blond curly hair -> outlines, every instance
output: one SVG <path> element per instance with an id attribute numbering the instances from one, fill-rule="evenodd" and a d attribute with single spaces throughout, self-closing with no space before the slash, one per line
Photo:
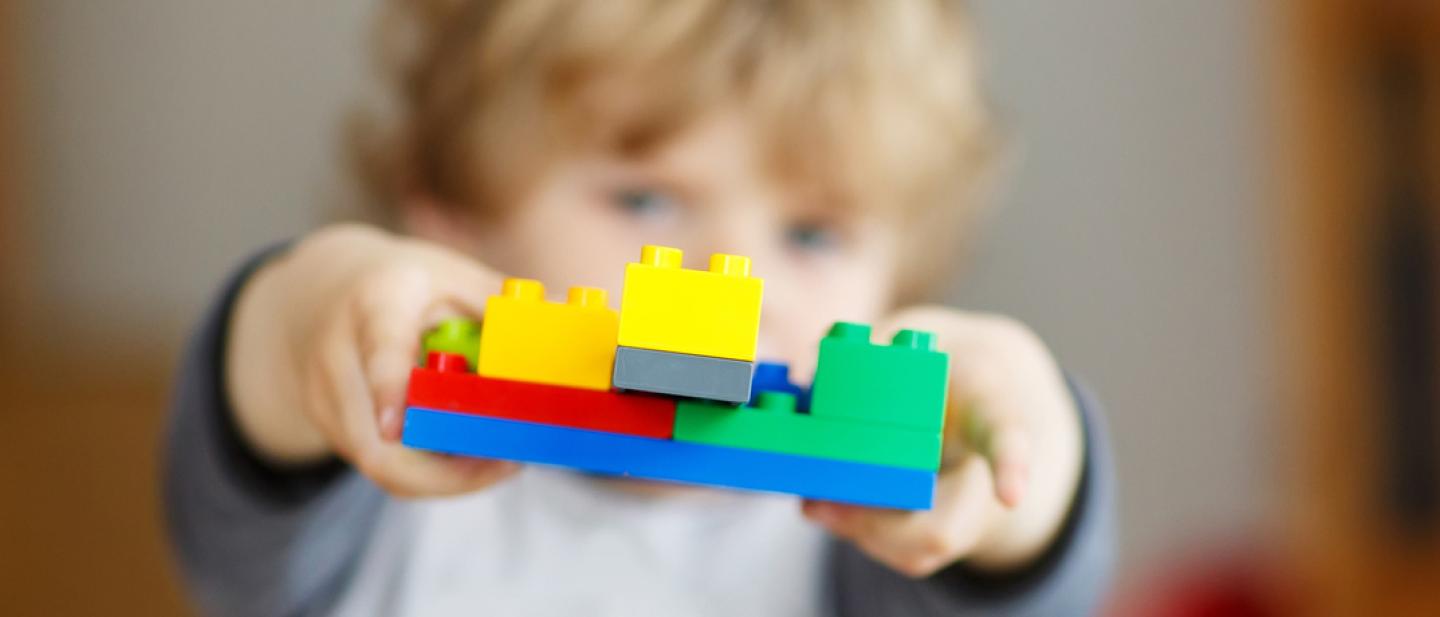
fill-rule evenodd
<path id="1" fill-rule="evenodd" d="M 990 152 L 987 110 L 980 92 L 968 20 L 953 0 L 394 0 L 386 5 L 377 29 L 378 64 L 389 88 L 389 105 L 366 107 L 352 122 L 346 147 L 365 199 L 383 211 L 417 193 L 486 214 L 514 207 L 548 164 L 569 149 L 598 147 L 638 156 L 712 110 L 737 108 L 757 124 L 766 162 L 777 177 L 823 183 L 841 207 L 882 208 L 904 214 L 918 235 L 957 227 Z"/>

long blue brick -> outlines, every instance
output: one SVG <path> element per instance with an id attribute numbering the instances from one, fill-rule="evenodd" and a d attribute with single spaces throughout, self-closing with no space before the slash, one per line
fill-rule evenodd
<path id="1" fill-rule="evenodd" d="M 816 499 L 901 509 L 929 509 L 932 501 L 935 473 L 927 471 L 598 432 L 412 407 L 407 410 L 402 442 L 411 447 L 454 454 L 556 465 L 613 475 L 794 494 Z"/>

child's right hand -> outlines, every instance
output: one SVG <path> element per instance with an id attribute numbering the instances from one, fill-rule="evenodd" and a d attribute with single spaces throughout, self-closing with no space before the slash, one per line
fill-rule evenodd
<path id="1" fill-rule="evenodd" d="M 477 491 L 506 477 L 518 467 L 510 462 L 449 457 L 405 448 L 399 443 L 409 371 L 416 361 L 421 335 L 445 316 L 480 317 L 487 298 L 500 289 L 502 277 L 477 262 L 443 248 L 356 225 L 328 227 L 305 238 L 287 254 L 258 270 L 240 293 L 227 337 L 224 380 L 242 437 L 263 459 L 278 465 L 302 465 L 338 455 L 391 494 L 404 497 L 449 495 Z"/>

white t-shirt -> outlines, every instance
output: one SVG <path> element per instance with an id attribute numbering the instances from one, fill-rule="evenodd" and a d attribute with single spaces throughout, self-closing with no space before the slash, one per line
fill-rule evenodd
<path id="1" fill-rule="evenodd" d="M 338 615 L 521 615 L 534 616 L 819 615 L 823 532 L 802 519 L 797 498 L 697 488 L 653 496 L 620 490 L 614 482 L 557 469 L 529 466 L 505 483 L 479 493 L 445 500 L 391 501 L 385 506 L 375 540 L 367 547 L 356 576 L 338 605 Z"/>

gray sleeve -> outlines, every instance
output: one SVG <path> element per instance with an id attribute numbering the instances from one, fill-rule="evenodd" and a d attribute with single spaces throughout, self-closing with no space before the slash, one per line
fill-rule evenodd
<path id="1" fill-rule="evenodd" d="M 205 614 L 286 616 L 318 614 L 331 607 L 354 570 L 385 500 L 380 490 L 336 460 L 304 468 L 277 469 L 258 459 L 241 441 L 231 415 L 222 377 L 225 342 L 232 305 L 249 274 L 277 251 L 272 249 L 251 260 L 224 288 L 220 298 L 194 334 L 179 369 L 172 404 L 172 417 L 163 458 L 163 494 L 168 533 L 190 594 Z"/>
<path id="2" fill-rule="evenodd" d="M 1037 561 L 1022 571 L 996 575 L 982 573 L 957 564 L 923 580 L 909 579 L 872 560 L 847 543 L 832 543 L 828 575 L 828 600 L 834 613 L 840 617 L 886 615 L 923 617 L 946 615 L 1088 615 L 1096 612 L 1104 598 L 1114 564 L 1116 537 L 1115 475 L 1101 416 L 1091 396 L 1072 380 L 1068 382 L 1083 417 L 1086 443 L 1084 466 L 1071 510 L 1056 541 Z"/>

